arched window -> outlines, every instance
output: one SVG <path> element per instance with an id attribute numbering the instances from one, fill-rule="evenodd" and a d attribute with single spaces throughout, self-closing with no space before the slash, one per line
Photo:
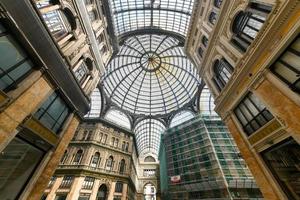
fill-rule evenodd
<path id="1" fill-rule="evenodd" d="M 214 0 L 214 6 L 218 8 L 220 8 L 223 0 Z"/>
<path id="2" fill-rule="evenodd" d="M 211 24 L 215 25 L 217 19 L 217 15 L 213 10 L 209 15 L 209 19 L 208 19 Z"/>
<path id="3" fill-rule="evenodd" d="M 82 150 L 78 150 L 76 154 L 75 155 L 73 162 L 73 164 L 80 164 L 82 158 L 83 152 Z"/>
<path id="4" fill-rule="evenodd" d="M 233 36 L 231 40 L 232 43 L 239 49 L 244 53 L 255 38 L 258 32 L 259 32 L 265 21 L 269 12 L 270 12 L 272 8 L 273 7 L 262 4 L 256 3 L 250 3 L 247 8 L 246 11 L 242 11 L 237 14 L 234 19 L 232 24 L 232 28 Z"/>
<path id="5" fill-rule="evenodd" d="M 108 190 L 106 186 L 107 185 L 102 184 L 99 188 L 97 193 L 96 200 L 107 200 L 107 195 L 108 197 L 107 193 L 107 189 Z"/>
<path id="6" fill-rule="evenodd" d="M 68 152 L 66 149 L 60 161 L 61 165 L 62 163 L 63 165 L 66 160 L 68 156 Z"/>
<path id="7" fill-rule="evenodd" d="M 201 41 L 204 46 L 207 47 L 208 43 L 208 38 L 205 36 L 203 36 Z"/>
<path id="8" fill-rule="evenodd" d="M 200 46 L 198 49 L 198 54 L 200 57 L 201 59 L 203 56 L 203 50 Z"/>
<path id="9" fill-rule="evenodd" d="M 294 92 L 300 93 L 300 39 L 299 34 L 296 39 L 285 51 L 276 61 L 272 66 L 271 69 L 273 73 L 277 76 L 291 88 L 291 90 L 296 91 Z"/>
<path id="10" fill-rule="evenodd" d="M 120 162 L 120 166 L 119 171 L 120 174 L 124 174 L 125 170 L 125 161 L 123 158 Z"/>
<path id="11" fill-rule="evenodd" d="M 125 145 L 125 151 L 128 152 L 129 145 L 128 141 Z"/>
<path id="12" fill-rule="evenodd" d="M 122 151 L 126 150 L 125 149 L 125 144 L 126 144 L 123 140 L 122 145 Z"/>
<path id="13" fill-rule="evenodd" d="M 106 166 L 106 170 L 110 170 L 110 172 L 113 168 L 113 162 L 114 164 L 113 157 L 111 156 L 107 159 Z"/>
<path id="14" fill-rule="evenodd" d="M 59 40 L 66 36 L 71 30 L 75 30 L 77 25 L 76 24 L 76 20 L 72 12 L 72 11 L 67 8 L 61 9 L 61 5 L 57 6 L 59 1 L 51 0 L 41 0 L 43 1 L 38 1 L 36 4 L 41 13 L 44 20 L 53 37 L 57 40 Z M 50 9 L 48 8 L 53 7 Z"/>
<path id="15" fill-rule="evenodd" d="M 100 161 L 100 154 L 101 153 L 97 152 L 92 156 L 90 166 L 92 167 L 96 167 L 94 168 L 98 167 L 98 165 Z"/>
<path id="16" fill-rule="evenodd" d="M 156 161 L 154 157 L 150 156 L 146 156 L 148 157 L 145 157 L 144 162 L 155 162 Z"/>
<path id="17" fill-rule="evenodd" d="M 223 89 L 224 88 L 226 84 L 229 80 L 234 69 L 223 57 L 221 60 L 217 60 L 215 61 L 213 66 L 214 76 L 213 78 L 219 90 Z"/>

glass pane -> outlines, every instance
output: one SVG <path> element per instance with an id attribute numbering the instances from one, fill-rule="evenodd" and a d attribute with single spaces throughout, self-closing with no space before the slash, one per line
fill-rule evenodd
<path id="1" fill-rule="evenodd" d="M 16 42 L 10 35 L 8 35 L 0 37 L 0 55 L 1 55 L 0 59 L 0 63 L 1 69 L 6 71 L 7 70 L 26 58 L 26 56 L 24 52 L 21 48 Z"/>
<path id="2" fill-rule="evenodd" d="M 54 92 L 43 104 L 34 115 L 34 116 L 42 122 L 47 128 L 52 129 L 52 131 L 57 132 L 67 117 L 69 113 L 69 110 L 65 103 L 61 98 L 57 96 L 56 92 Z"/>
<path id="3" fill-rule="evenodd" d="M 7 145 L 0 155 L 0 175 L 1 173 L 0 180 L 0 199 L 16 199 L 20 192 L 22 192 L 23 188 L 31 177 L 37 166 L 40 162 L 44 156 L 44 152 L 28 143 L 26 141 L 16 137 Z"/>
<path id="4" fill-rule="evenodd" d="M 298 143 L 292 139 L 286 140 L 279 144 L 272 147 L 268 149 L 262 153 L 264 161 L 266 162 L 276 178 L 280 184 L 283 190 L 289 197 L 288 199 L 300 199 L 300 188 L 298 187 L 300 183 L 300 171 L 299 167 L 300 161 L 300 147 Z"/>
<path id="5" fill-rule="evenodd" d="M 288 51 L 286 52 L 281 56 L 280 60 L 282 60 L 290 65 L 295 69 L 298 71 L 300 71 L 300 59 L 299 55 L 297 55 L 291 52 Z"/>

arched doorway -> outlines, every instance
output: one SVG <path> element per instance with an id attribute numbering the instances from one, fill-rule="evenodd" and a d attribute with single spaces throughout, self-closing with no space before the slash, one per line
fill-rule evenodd
<path id="1" fill-rule="evenodd" d="M 96 200 L 107 200 L 107 190 L 108 190 L 106 185 L 104 184 L 102 184 L 99 188 L 97 194 Z"/>
<path id="2" fill-rule="evenodd" d="M 144 200 L 156 200 L 156 190 L 155 186 L 151 183 L 147 183 L 144 187 Z"/>

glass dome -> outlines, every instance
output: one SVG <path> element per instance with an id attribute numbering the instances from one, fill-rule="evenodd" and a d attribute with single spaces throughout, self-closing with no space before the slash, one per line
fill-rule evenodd
<path id="1" fill-rule="evenodd" d="M 132 32 L 136 32 L 142 30 L 151 30 L 160 31 L 162 30 L 185 36 L 187 32 L 194 2 L 194 0 L 112 0 L 110 2 L 112 10 L 114 22 L 115 22 L 115 30 L 117 35 L 120 35 Z"/>
<path id="2" fill-rule="evenodd" d="M 152 116 L 159 115 L 165 115 L 180 108 L 191 101 L 197 91 L 200 80 L 194 66 L 186 56 L 183 48 L 178 40 L 170 36 L 162 35 L 153 35 L 141 35 L 130 37 L 122 45 L 118 54 L 109 64 L 103 78 L 104 91 L 109 99 L 120 108 L 134 115 Z"/>

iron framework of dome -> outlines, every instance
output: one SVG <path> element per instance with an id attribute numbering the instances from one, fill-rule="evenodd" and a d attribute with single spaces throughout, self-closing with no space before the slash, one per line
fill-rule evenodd
<path id="1" fill-rule="evenodd" d="M 143 116 L 163 116 L 181 108 L 192 100 L 196 93 L 200 82 L 196 69 L 186 56 L 178 40 L 170 36 L 162 35 L 137 35 L 127 39 L 121 47 L 119 52 L 108 66 L 103 78 L 104 90 L 108 98 L 118 107 L 134 115 Z"/>
<path id="2" fill-rule="evenodd" d="M 160 144 L 161 134 L 170 126 L 181 123 L 193 117 L 194 113 L 201 113 L 203 108 L 207 113 L 211 113 L 210 103 L 212 99 L 208 92 L 201 93 L 204 87 L 204 83 L 198 76 L 196 69 L 186 56 L 183 46 L 188 29 L 190 18 L 194 4 L 194 0 L 114 0 L 110 1 L 106 0 L 109 5 L 110 21 L 114 26 L 109 28 L 114 34 L 115 40 L 112 44 L 117 45 L 117 53 L 106 67 L 106 71 L 103 75 L 99 88 L 101 95 L 100 101 L 98 92 L 94 92 L 92 98 L 92 105 L 102 108 L 97 114 L 93 108 L 88 116 L 93 117 L 98 116 L 118 125 L 122 125 L 126 128 L 130 128 L 135 135 L 139 155 L 149 155 L 157 157 Z"/>
<path id="3" fill-rule="evenodd" d="M 115 29 L 117 35 L 121 35 L 133 33 L 140 31 L 145 33 L 145 30 L 153 32 L 154 31 L 161 31 L 161 30 L 178 34 L 182 36 L 185 36 L 188 30 L 189 23 L 192 10 L 194 4 L 194 0 L 125 0 L 111 0 L 110 3 L 113 17 L 114 21 Z"/>

